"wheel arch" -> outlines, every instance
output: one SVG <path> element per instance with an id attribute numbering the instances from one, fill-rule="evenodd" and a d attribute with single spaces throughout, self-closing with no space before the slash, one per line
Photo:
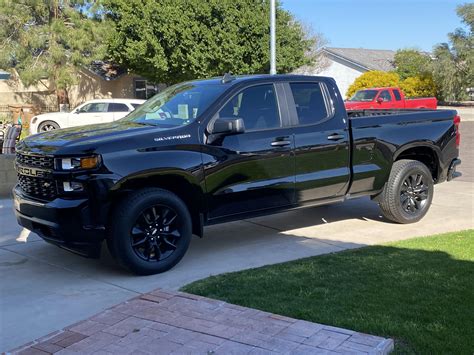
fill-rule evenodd
<path id="1" fill-rule="evenodd" d="M 191 215 L 193 234 L 203 237 L 203 231 L 205 207 L 205 200 L 204 193 L 198 181 L 194 176 L 183 171 L 179 171 L 167 172 L 163 171 L 158 173 L 151 174 L 148 172 L 139 173 L 121 180 L 110 190 L 110 195 L 109 199 L 112 207 L 109 213 L 109 220 L 115 203 L 119 200 L 124 198 L 132 192 L 140 189 L 153 187 L 167 190 L 178 196 L 186 205 Z"/>
<path id="2" fill-rule="evenodd" d="M 426 165 L 430 171 L 435 182 L 436 183 L 438 181 L 441 169 L 440 154 L 436 146 L 427 144 L 422 144 L 416 143 L 401 147 L 394 155 L 393 162 L 398 161 L 404 159 L 416 160 Z"/>
<path id="3" fill-rule="evenodd" d="M 41 133 L 40 131 L 40 127 L 44 124 L 49 122 L 55 124 L 60 128 L 58 129 L 62 128 L 62 125 L 57 121 L 59 120 L 48 118 L 44 118 L 39 120 L 35 123 L 36 127 L 36 133 Z"/>

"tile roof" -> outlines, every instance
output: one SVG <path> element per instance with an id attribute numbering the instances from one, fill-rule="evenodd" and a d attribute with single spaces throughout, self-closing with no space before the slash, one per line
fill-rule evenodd
<path id="1" fill-rule="evenodd" d="M 104 80 L 108 81 L 116 79 L 121 76 L 127 73 L 126 69 L 114 63 L 107 61 L 102 61 L 98 60 L 93 62 L 86 68 L 93 73 L 100 77 Z"/>
<path id="2" fill-rule="evenodd" d="M 351 62 L 367 70 L 373 70 L 390 71 L 395 69 L 394 61 L 395 51 L 389 50 L 379 50 L 360 48 L 343 48 L 325 47 L 322 51 L 330 56 L 334 56 L 346 61 Z"/>

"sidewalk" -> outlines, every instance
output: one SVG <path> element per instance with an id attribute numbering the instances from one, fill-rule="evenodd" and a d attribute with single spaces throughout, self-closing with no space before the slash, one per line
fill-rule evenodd
<path id="1" fill-rule="evenodd" d="M 393 340 L 333 327 L 285 317 L 202 297 L 179 292 L 157 290 L 120 304 L 90 318 L 14 350 L 14 354 L 71 354 L 75 353 L 116 354 L 274 354 L 284 353 L 305 354 L 331 354 L 342 353 L 365 354 L 388 354 L 393 348 Z"/>

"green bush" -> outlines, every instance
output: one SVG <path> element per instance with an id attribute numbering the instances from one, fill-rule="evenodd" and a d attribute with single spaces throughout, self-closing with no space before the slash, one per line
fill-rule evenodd
<path id="1" fill-rule="evenodd" d="M 401 81 L 400 87 L 403 91 L 407 97 L 423 97 L 436 96 L 436 86 L 431 75 L 425 76 L 419 76 L 409 77 L 402 82 Z"/>
<path id="2" fill-rule="evenodd" d="M 393 72 L 374 71 L 370 71 L 363 74 L 357 78 L 354 82 L 348 89 L 346 95 L 349 99 L 356 91 L 363 89 L 377 87 L 398 87 L 400 84 L 400 79 L 398 74 Z"/>
<path id="3" fill-rule="evenodd" d="M 11 113 L 9 112 L 7 113 L 0 113 L 0 123 L 6 124 L 11 123 L 13 123 L 13 119 Z"/>

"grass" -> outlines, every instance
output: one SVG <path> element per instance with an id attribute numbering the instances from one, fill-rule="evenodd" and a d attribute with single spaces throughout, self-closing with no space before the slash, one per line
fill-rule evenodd
<path id="1" fill-rule="evenodd" d="M 347 328 L 376 335 L 393 338 L 395 342 L 395 353 L 458 354 L 474 354 L 474 230 L 464 231 L 403 241 L 303 259 L 291 262 L 211 277 L 185 286 L 183 291 L 296 318 Z"/>

